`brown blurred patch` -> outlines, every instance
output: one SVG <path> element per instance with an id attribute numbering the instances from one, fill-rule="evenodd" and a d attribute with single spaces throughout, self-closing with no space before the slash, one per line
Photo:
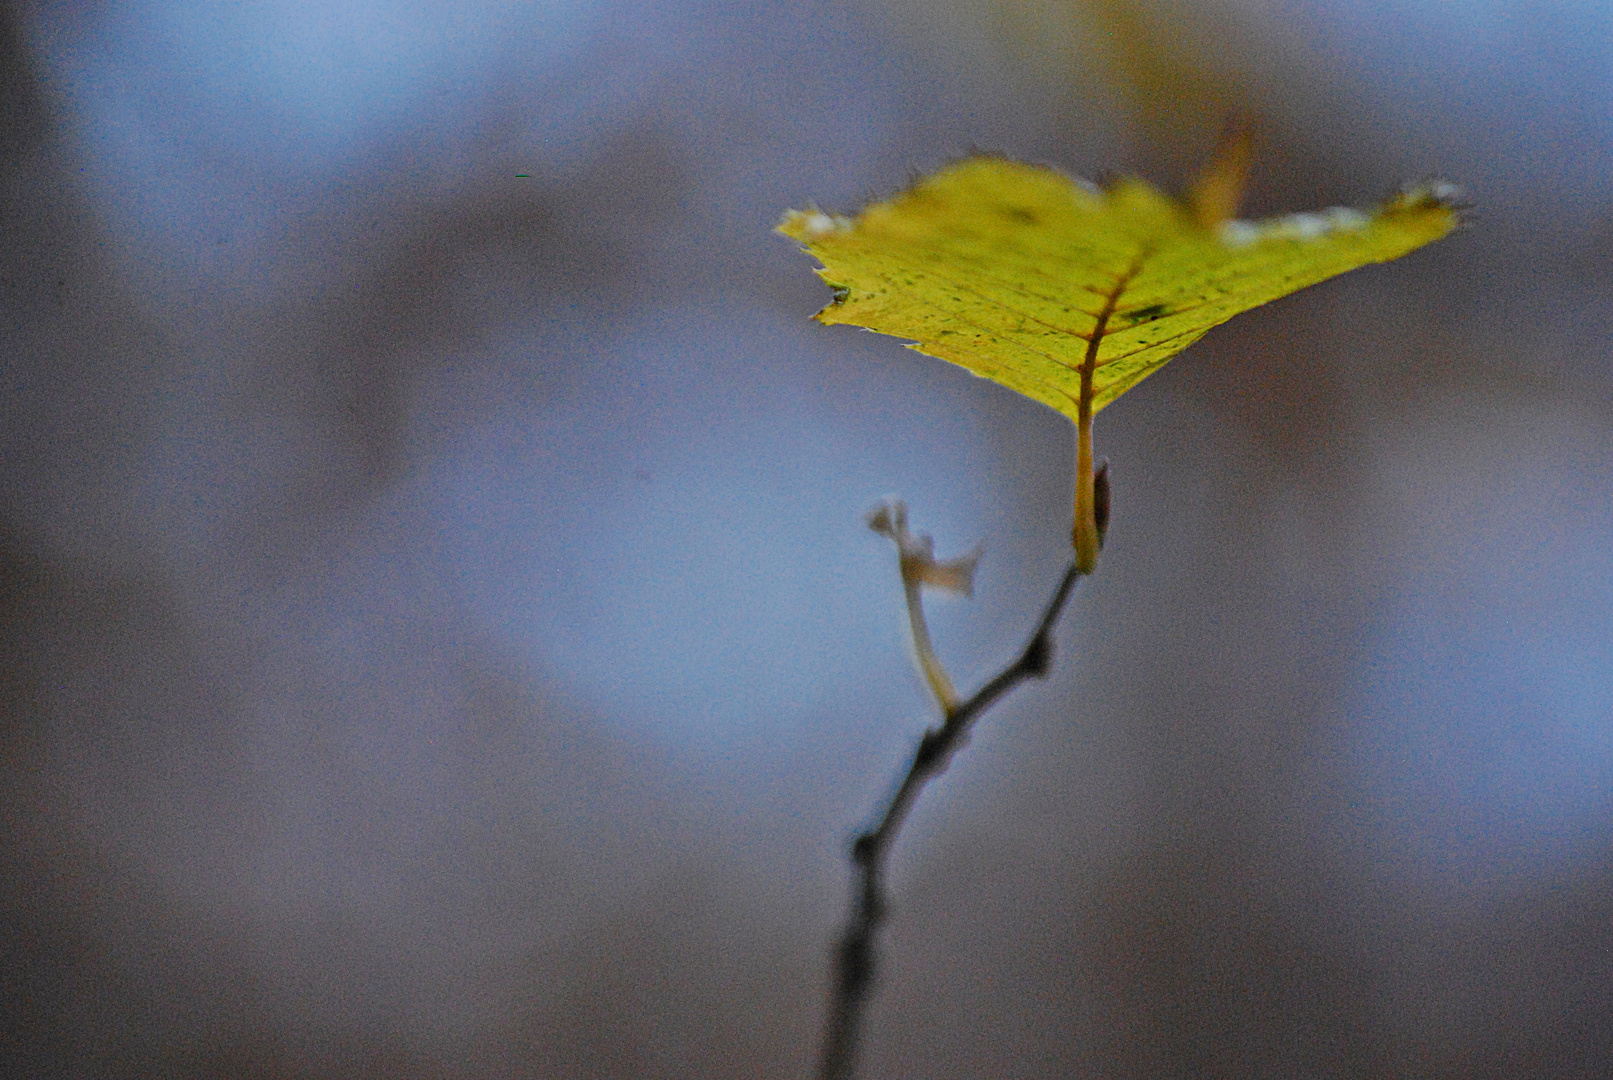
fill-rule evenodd
<path id="1" fill-rule="evenodd" d="M 353 252 L 350 282 L 313 302 L 310 310 L 287 313 L 290 321 L 307 320 L 320 329 L 320 338 L 306 356 L 287 358 L 290 364 L 312 365 L 314 385 L 326 388 L 315 400 L 329 430 L 338 434 L 351 469 L 345 478 L 311 477 L 300 511 L 320 517 L 397 478 L 406 463 L 403 441 L 409 421 L 409 396 L 423 362 L 453 363 L 453 354 L 495 327 L 615 296 L 621 308 L 631 307 L 638 282 L 635 252 L 676 219 L 683 172 L 671 145 L 652 128 L 627 132 L 602 151 L 583 174 L 561 185 L 533 179 L 463 191 L 438 207 L 407 207 L 408 231 L 368 251 Z M 319 221 L 287 238 L 291 248 L 318 248 L 317 232 L 336 223 Z M 570 357 L 545 357 L 546 364 L 563 365 Z M 467 297 L 465 285 L 485 286 L 485 290 Z"/>

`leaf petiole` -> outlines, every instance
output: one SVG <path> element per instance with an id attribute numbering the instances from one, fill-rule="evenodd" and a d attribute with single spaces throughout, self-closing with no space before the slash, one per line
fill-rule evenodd
<path id="1" fill-rule="evenodd" d="M 1076 480 L 1073 544 L 1076 552 L 1076 565 L 1080 574 L 1087 575 L 1093 573 L 1101 544 L 1098 530 L 1092 437 L 1092 415 L 1090 405 L 1090 377 L 1084 370 L 1083 387 L 1077 431 Z"/>

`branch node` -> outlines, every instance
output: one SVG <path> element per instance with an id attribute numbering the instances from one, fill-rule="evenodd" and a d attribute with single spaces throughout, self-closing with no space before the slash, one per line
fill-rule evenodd
<path id="1" fill-rule="evenodd" d="M 1030 678 L 1045 678 L 1051 669 L 1053 657 L 1053 643 L 1049 634 L 1039 633 L 1029 643 L 1020 661 L 1020 667 Z"/>
<path id="2" fill-rule="evenodd" d="M 854 864 L 863 869 L 869 867 L 877 851 L 877 835 L 872 832 L 866 832 L 857 837 L 853 843 L 851 853 L 851 858 Z"/>

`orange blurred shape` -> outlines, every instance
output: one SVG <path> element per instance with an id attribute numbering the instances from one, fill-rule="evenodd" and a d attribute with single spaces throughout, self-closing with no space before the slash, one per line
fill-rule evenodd
<path id="1" fill-rule="evenodd" d="M 1253 159 L 1255 138 L 1250 125 L 1245 117 L 1234 114 L 1224 128 L 1209 162 L 1197 177 L 1187 192 L 1186 199 L 1195 219 L 1202 227 L 1213 228 L 1236 217 Z"/>

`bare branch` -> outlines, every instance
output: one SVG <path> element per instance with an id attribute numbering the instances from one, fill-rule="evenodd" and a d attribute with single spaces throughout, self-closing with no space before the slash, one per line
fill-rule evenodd
<path id="1" fill-rule="evenodd" d="M 875 971 L 875 936 L 887 908 L 884 886 L 887 853 L 920 790 L 932 778 L 945 770 L 953 754 L 966 743 L 969 729 L 979 715 L 1026 678 L 1044 677 L 1051 668 L 1052 648 L 1051 632 L 1081 572 L 1077 561 L 1072 561 L 1020 656 L 965 701 L 945 703 L 943 724 L 923 733 L 907 771 L 876 825 L 855 840 L 851 855 L 857 876 L 851 913 L 835 952 L 833 993 L 819 1068 L 820 1080 L 848 1080 L 852 1076 L 853 1058 Z M 1107 515 L 1107 469 L 1102 482 L 1105 519 Z"/>

